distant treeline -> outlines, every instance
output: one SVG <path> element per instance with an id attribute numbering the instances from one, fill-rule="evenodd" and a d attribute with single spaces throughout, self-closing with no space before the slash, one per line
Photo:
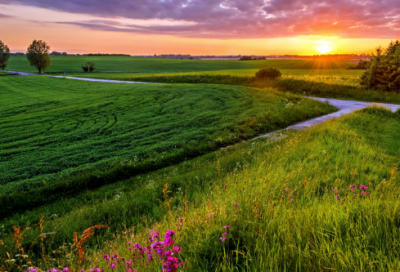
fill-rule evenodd
<path id="1" fill-rule="evenodd" d="M 130 55 L 128 54 L 115 54 L 101 53 L 97 53 L 79 54 L 69 54 L 66 52 L 60 52 L 54 51 L 49 54 L 51 56 L 123 56 L 130 57 Z M 25 56 L 25 53 L 21 52 L 16 52 L 18 53 L 10 53 L 11 56 Z"/>
<path id="2" fill-rule="evenodd" d="M 247 56 L 243 56 L 239 59 L 242 61 L 255 60 L 266 60 L 266 57 L 259 57 Z"/>
<path id="3" fill-rule="evenodd" d="M 116 54 L 100 53 L 89 53 L 87 54 L 82 54 L 82 56 L 125 56 L 130 57 L 130 55 L 128 54 Z"/>
<path id="4" fill-rule="evenodd" d="M 68 56 L 68 53 L 66 52 L 61 52 L 53 51 L 53 52 L 49 54 L 52 56 Z"/>

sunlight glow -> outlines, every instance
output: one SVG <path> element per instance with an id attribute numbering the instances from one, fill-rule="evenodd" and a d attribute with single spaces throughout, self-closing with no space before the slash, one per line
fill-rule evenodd
<path id="1" fill-rule="evenodd" d="M 327 45 L 323 44 L 316 48 L 317 49 L 319 53 L 324 54 L 325 54 L 331 51 L 332 49 Z"/>
<path id="2" fill-rule="evenodd" d="M 329 45 L 334 43 L 328 41 L 324 41 L 326 40 L 324 39 L 314 42 L 318 44 L 321 45 L 315 48 L 318 52 L 322 54 L 326 54 L 331 51 L 332 51 L 332 49 Z"/>

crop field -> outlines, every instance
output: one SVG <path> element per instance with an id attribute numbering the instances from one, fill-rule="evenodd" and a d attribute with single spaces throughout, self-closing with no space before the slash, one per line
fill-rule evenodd
<path id="1" fill-rule="evenodd" d="M 108 176 L 96 181 L 91 180 L 89 188 L 98 187 L 112 181 L 169 165 L 209 152 L 218 148 L 307 119 L 335 111 L 333 107 L 317 102 L 299 97 L 239 86 L 201 85 L 110 84 L 83 82 L 56 78 L 34 77 L 6 77 L 0 80 L 0 91 L 2 99 L 0 103 L 0 131 L 2 138 L 0 145 L 0 186 L 1 194 L 0 201 L 5 205 L 0 214 L 23 207 L 38 205 L 59 195 L 72 195 L 83 189 L 84 182 L 75 181 L 68 190 L 55 187 L 51 195 L 40 197 L 38 191 L 44 186 L 55 186 L 53 181 L 69 179 L 73 179 L 75 173 L 87 174 L 89 170 L 107 169 L 117 176 Z M 10 194 L 23 192 L 36 197 L 29 197 L 29 201 L 11 206 Z"/>
<path id="2" fill-rule="evenodd" d="M 50 73 L 61 74 L 65 72 L 69 75 L 79 75 L 95 76 L 98 74 L 109 74 L 110 77 L 114 74 L 136 74 L 140 75 L 147 74 L 167 74 L 174 73 L 203 72 L 222 71 L 222 73 L 236 73 L 235 70 L 240 74 L 252 75 L 257 70 L 264 67 L 274 67 L 278 69 L 287 70 L 288 74 L 293 72 L 298 74 L 319 73 L 325 74 L 332 70 L 344 74 L 344 70 L 357 62 L 349 60 L 327 61 L 300 60 L 298 59 L 272 59 L 260 61 L 241 61 L 179 60 L 144 58 L 120 57 L 95 57 L 77 56 L 55 57 L 53 55 L 51 67 L 45 73 Z M 19 57 L 11 57 L 7 69 L 12 71 L 37 72 L 34 67 L 30 67 L 26 57 L 21 56 Z M 93 73 L 84 73 L 80 67 L 89 61 L 95 63 L 96 68 Z"/>

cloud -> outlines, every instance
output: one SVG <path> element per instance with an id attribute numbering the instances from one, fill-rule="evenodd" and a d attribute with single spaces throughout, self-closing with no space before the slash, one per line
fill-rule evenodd
<path id="1" fill-rule="evenodd" d="M 3 18 L 13 18 L 14 16 L 7 15 L 3 14 L 0 13 L 0 19 Z"/>
<path id="2" fill-rule="evenodd" d="M 58 22 L 62 24 L 68 24 L 99 31 L 111 31 L 154 34 L 165 34 L 183 37 L 202 37 L 222 39 L 283 37 L 303 35 L 328 35 L 349 38 L 400 38 L 400 9 L 399 0 L 376 1 L 372 0 L 241 0 L 99 0 L 73 0 L 65 1 L 43 0 L 0 0 L 0 4 L 16 4 L 32 6 L 72 13 L 88 14 L 102 18 L 105 20 Z M 111 20 L 118 18 L 152 20 L 157 19 L 183 22 L 181 24 L 148 26 L 127 24 L 117 24 Z M 186 25 L 185 22 L 193 22 Z"/>

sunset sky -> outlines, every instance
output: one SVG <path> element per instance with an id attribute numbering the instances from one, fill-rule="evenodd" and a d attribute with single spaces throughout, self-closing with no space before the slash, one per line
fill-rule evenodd
<path id="1" fill-rule="evenodd" d="M 311 0 L 84 0 L 0 0 L 0 40 L 7 44 L 13 52 L 25 52 L 28 45 L 34 39 L 46 40 L 53 50 L 74 53 L 102 52 L 136 54 L 243 54 L 316 54 L 328 52 L 332 54 L 341 53 L 371 53 L 374 48 L 380 45 L 386 46 L 392 40 L 400 39 L 400 0 L 375 1 L 357 0 L 331 0 L 327 1 Z"/>

